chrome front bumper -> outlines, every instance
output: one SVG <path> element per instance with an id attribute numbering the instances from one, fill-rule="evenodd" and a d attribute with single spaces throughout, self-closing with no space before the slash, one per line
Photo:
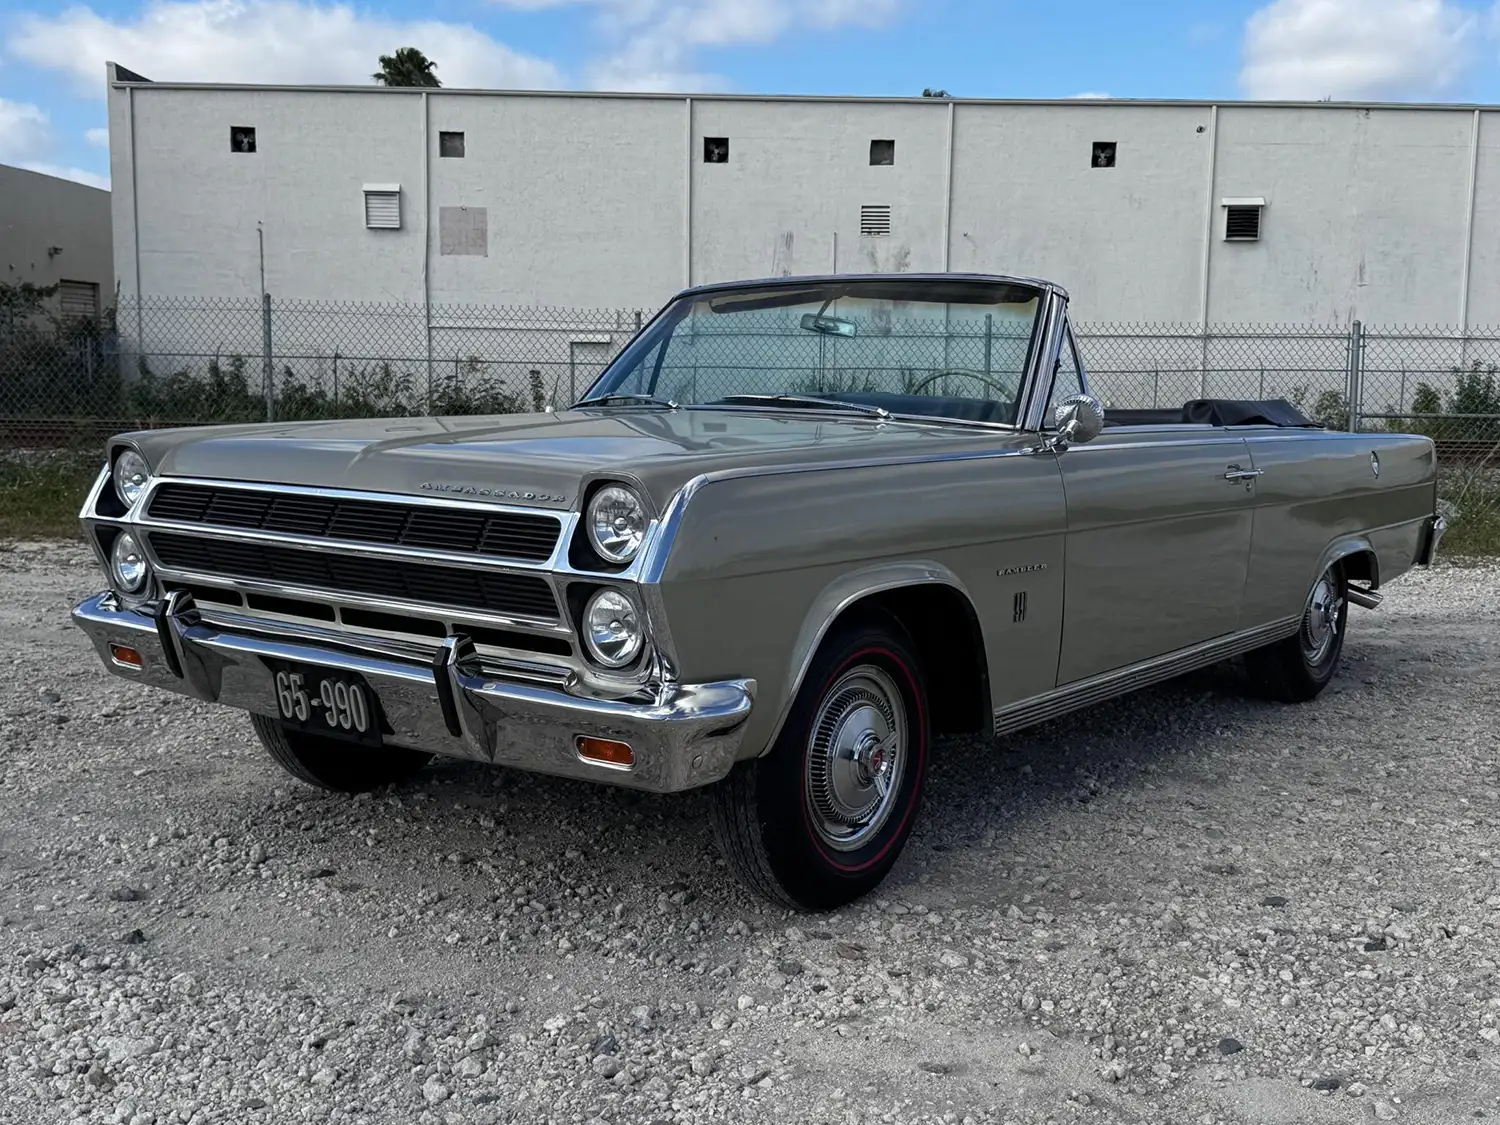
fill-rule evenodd
<path id="1" fill-rule="evenodd" d="M 106 667 L 123 678 L 270 717 L 278 716 L 273 678 L 264 657 L 359 673 L 378 696 L 390 744 L 540 772 L 660 792 L 681 791 L 725 777 L 736 760 L 753 700 L 754 680 L 735 680 L 699 685 L 664 685 L 646 702 L 579 696 L 561 688 L 511 681 L 484 674 L 463 638 L 450 638 L 430 664 L 372 649 L 353 636 L 334 644 L 311 644 L 248 631 L 230 631 L 207 623 L 188 600 L 173 596 L 135 608 L 124 606 L 113 593 L 101 593 L 73 609 L 73 621 L 90 637 Z M 581 758 L 574 747 L 579 736 L 627 741 L 636 753 L 633 767 L 608 766 Z M 112 644 L 135 650 L 144 664 L 138 670 L 113 658 Z"/>

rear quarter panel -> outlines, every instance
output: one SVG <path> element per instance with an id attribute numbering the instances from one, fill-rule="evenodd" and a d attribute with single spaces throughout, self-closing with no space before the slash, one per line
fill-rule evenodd
<path id="1" fill-rule="evenodd" d="M 684 681 L 694 682 L 753 676 L 759 687 L 744 752 L 748 757 L 765 750 L 795 690 L 810 647 L 834 612 L 860 590 L 892 580 L 946 580 L 971 598 L 983 635 L 994 706 L 1051 689 L 1055 684 L 1061 623 L 1065 509 L 1056 459 L 1005 454 L 980 458 L 776 473 L 710 481 L 692 492 L 662 576 L 660 593 Z M 1013 598 L 1020 588 L 1028 591 L 1028 611 L 1023 622 L 1013 622 Z M 1019 574 L 1002 575 L 1009 568 L 1031 568 Z M 954 621 L 955 638 L 968 622 Z"/>
<path id="2" fill-rule="evenodd" d="M 1424 519 L 1434 514 L 1436 499 L 1436 458 L 1431 440 L 1413 435 L 1266 430 L 1245 433 L 1254 467 L 1264 472 L 1255 482 L 1256 503 L 1250 560 L 1241 625 L 1247 627 L 1300 613 L 1311 584 L 1333 555 L 1360 545 L 1375 551 L 1380 585 L 1407 571 L 1415 562 Z"/>

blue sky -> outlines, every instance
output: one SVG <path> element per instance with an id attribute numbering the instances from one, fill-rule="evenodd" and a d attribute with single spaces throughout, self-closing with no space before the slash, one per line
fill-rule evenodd
<path id="1" fill-rule="evenodd" d="M 439 76 L 450 86 L 632 89 L 916 96 L 924 86 L 941 86 L 957 97 L 1316 98 L 1500 102 L 1500 0 L 1136 0 L 1072 0 L 1065 5 L 1016 0 L 432 0 L 346 4 L 307 0 L 90 0 L 71 6 L 34 0 L 0 0 L 0 160 L 103 185 L 108 180 L 103 62 L 113 60 L 156 80 L 319 83 L 366 82 L 379 53 L 413 44 L 437 61 Z"/>

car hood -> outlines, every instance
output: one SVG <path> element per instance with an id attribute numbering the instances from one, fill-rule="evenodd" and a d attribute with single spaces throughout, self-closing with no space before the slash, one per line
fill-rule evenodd
<path id="1" fill-rule="evenodd" d="M 949 444 L 978 448 L 997 444 L 996 432 L 943 424 L 891 421 L 844 414 L 766 411 L 613 408 L 524 415 L 383 419 L 220 426 L 130 434 L 158 475 L 287 484 L 418 495 L 445 495 L 556 508 L 571 508 L 588 480 L 602 476 L 633 479 L 661 505 L 686 481 L 703 472 L 745 466 L 770 468 L 923 455 Z"/>

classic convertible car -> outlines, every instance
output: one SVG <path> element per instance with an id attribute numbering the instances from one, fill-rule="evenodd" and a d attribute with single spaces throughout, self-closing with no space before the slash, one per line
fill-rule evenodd
<path id="1" fill-rule="evenodd" d="M 439 754 L 661 792 L 711 786 L 716 831 L 731 867 L 757 891 L 796 908 L 828 909 L 869 891 L 891 870 L 914 824 L 936 733 L 1007 733 L 1225 658 L 1244 655 L 1252 685 L 1279 701 L 1312 700 L 1336 672 L 1350 603 L 1374 609 L 1385 583 L 1432 558 L 1445 525 L 1435 513 L 1435 449 L 1426 437 L 1323 431 L 1284 402 L 1194 401 L 1172 410 L 1104 410 L 1091 391 L 1069 324 L 1067 293 L 1044 281 L 955 274 L 789 278 L 691 288 L 669 302 L 571 409 L 529 415 L 267 424 L 150 431 L 117 436 L 81 514 L 110 586 L 73 611 L 109 670 L 125 678 L 246 711 L 269 755 L 303 782 L 346 792 L 393 784 Z"/>

